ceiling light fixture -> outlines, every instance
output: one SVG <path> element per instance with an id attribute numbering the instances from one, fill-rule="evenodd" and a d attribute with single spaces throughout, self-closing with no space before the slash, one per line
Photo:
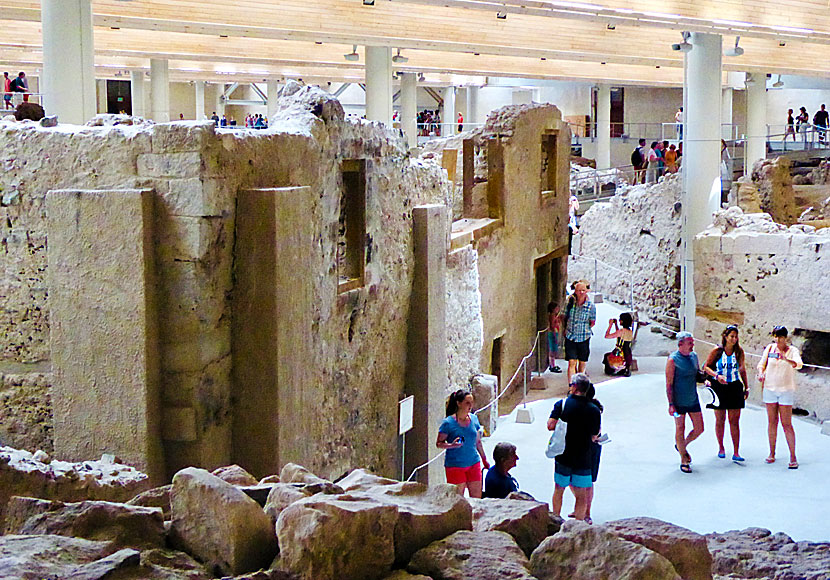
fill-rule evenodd
<path id="1" fill-rule="evenodd" d="M 506 20 L 507 18 L 507 13 L 503 12 L 497 12 L 496 17 L 498 19 Z"/>
<path id="2" fill-rule="evenodd" d="M 360 57 L 358 53 L 357 52 L 357 45 L 353 45 L 353 51 L 344 55 L 345 60 L 350 61 L 350 62 L 359 61 Z"/>
<path id="3" fill-rule="evenodd" d="M 672 50 L 687 53 L 691 51 L 694 46 L 688 42 L 691 33 L 687 31 L 682 31 L 682 42 L 678 43 L 672 44 Z"/>
<path id="4" fill-rule="evenodd" d="M 401 55 L 401 49 L 399 48 L 397 50 L 397 54 L 391 58 L 394 63 L 404 63 L 408 62 L 408 58 Z"/>
<path id="5" fill-rule="evenodd" d="M 610 30 L 615 30 L 615 28 L 616 28 L 614 24 L 609 23 L 608 25 L 607 23 L 607 29 Z"/>
<path id="6" fill-rule="evenodd" d="M 786 46 L 786 42 L 782 41 L 779 41 L 779 47 L 784 47 Z"/>
<path id="7" fill-rule="evenodd" d="M 778 80 L 772 84 L 772 87 L 775 88 L 782 88 L 784 85 L 783 81 L 781 80 L 781 76 L 779 73 L 778 78 Z"/>
<path id="8" fill-rule="evenodd" d="M 744 54 L 744 49 L 739 46 L 740 36 L 736 36 L 735 42 L 735 46 L 724 51 L 724 56 L 735 57 L 740 56 Z"/>

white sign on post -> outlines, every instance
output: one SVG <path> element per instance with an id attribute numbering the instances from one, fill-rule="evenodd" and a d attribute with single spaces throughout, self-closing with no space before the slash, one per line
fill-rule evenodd
<path id="1" fill-rule="evenodd" d="M 409 396 L 399 402 L 399 433 L 401 436 L 413 428 L 414 412 L 414 396 Z"/>

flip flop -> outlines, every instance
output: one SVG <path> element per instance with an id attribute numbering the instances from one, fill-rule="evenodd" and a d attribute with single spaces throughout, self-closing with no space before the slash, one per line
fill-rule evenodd
<path id="1" fill-rule="evenodd" d="M 686 450 L 685 456 L 682 456 L 682 460 L 686 462 L 684 463 L 690 464 L 692 461 L 691 455 Z M 680 453 L 678 448 L 676 444 L 675 443 L 675 448 L 678 453 Z"/>
<path id="2" fill-rule="evenodd" d="M 765 459 L 765 463 L 770 464 L 771 464 L 775 462 L 775 458 L 773 457 L 768 457 Z"/>
<path id="3" fill-rule="evenodd" d="M 738 463 L 743 462 L 746 460 L 744 458 L 738 455 L 734 454 L 733 453 L 732 460 L 732 461 Z"/>
<path id="4" fill-rule="evenodd" d="M 680 466 L 680 470 L 684 473 L 692 473 L 692 471 L 691 466 L 687 463 L 681 463 Z"/>
<path id="5" fill-rule="evenodd" d="M 793 462 L 790 462 L 788 465 L 788 469 L 798 469 L 799 465 L 797 461 Z"/>
<path id="6" fill-rule="evenodd" d="M 726 456 L 725 452 L 718 452 L 717 457 L 722 459 L 726 457 Z"/>

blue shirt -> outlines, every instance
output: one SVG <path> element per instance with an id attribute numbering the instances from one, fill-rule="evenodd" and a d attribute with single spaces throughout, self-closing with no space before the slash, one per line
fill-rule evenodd
<path id="1" fill-rule="evenodd" d="M 566 338 L 574 342 L 583 342 L 590 339 L 592 334 L 591 323 L 596 320 L 596 307 L 587 297 L 585 301 L 581 306 L 577 305 L 575 299 L 567 314 L 567 325 L 565 333 Z"/>
<path id="2" fill-rule="evenodd" d="M 678 351 L 674 351 L 670 356 L 675 365 L 675 371 L 672 385 L 673 395 L 673 404 L 676 406 L 687 407 L 691 407 L 699 403 L 696 384 L 697 374 L 699 370 L 699 364 L 697 355 L 693 350 L 688 357 L 683 355 Z"/>
<path id="3" fill-rule="evenodd" d="M 484 498 L 490 498 L 505 499 L 512 491 L 518 491 L 518 484 L 515 478 L 508 474 L 504 475 L 493 465 L 488 471 L 485 480 L 485 487 L 483 495 Z"/>
<path id="4" fill-rule="evenodd" d="M 446 449 L 445 459 L 444 463 L 445 467 L 469 467 L 476 464 L 481 460 L 476 447 L 480 425 L 478 417 L 471 413 L 470 415 L 470 424 L 466 427 L 462 427 L 457 421 L 454 415 L 445 418 L 439 428 L 439 433 L 443 433 L 447 435 L 447 442 L 451 443 L 460 437 L 464 440 L 461 447 L 453 449 Z"/>
<path id="5" fill-rule="evenodd" d="M 734 382 L 740 380 L 739 367 L 736 355 L 733 351 L 732 355 L 728 355 L 723 351 L 721 356 L 716 363 L 716 373 L 725 376 L 727 382 Z"/>

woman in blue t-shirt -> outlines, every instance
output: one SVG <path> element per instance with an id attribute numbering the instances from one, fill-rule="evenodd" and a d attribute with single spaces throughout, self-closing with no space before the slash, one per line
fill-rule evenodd
<path id="1" fill-rule="evenodd" d="M 440 426 L 436 446 L 446 450 L 445 459 L 446 482 L 456 485 L 461 495 L 467 489 L 470 497 L 480 498 L 482 490 L 482 467 L 489 468 L 481 440 L 481 427 L 477 417 L 471 413 L 474 401 L 472 394 L 468 390 L 461 389 L 451 394 L 446 406 L 446 417 Z"/>

